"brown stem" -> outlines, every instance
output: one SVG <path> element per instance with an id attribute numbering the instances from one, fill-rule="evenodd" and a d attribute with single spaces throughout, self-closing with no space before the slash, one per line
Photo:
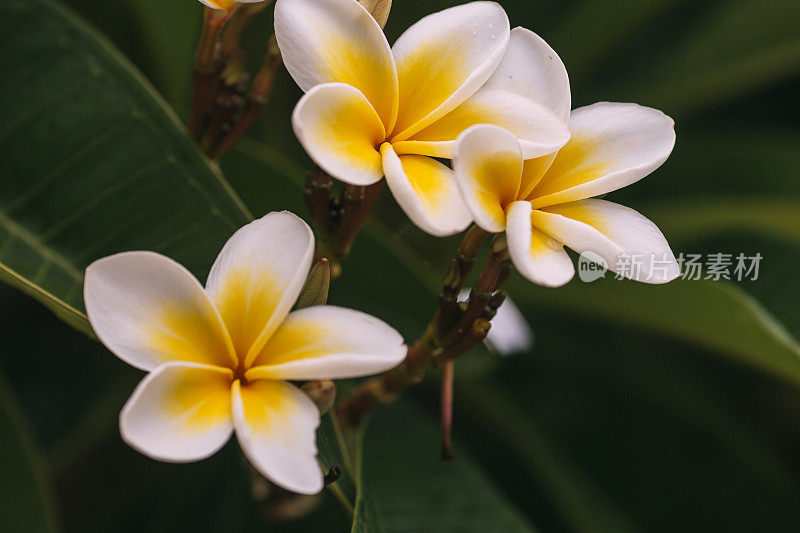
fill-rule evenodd
<path id="1" fill-rule="evenodd" d="M 318 235 L 322 237 L 327 236 L 330 230 L 330 207 L 332 195 L 333 178 L 318 166 L 307 175 L 304 193 L 304 199 L 310 211 L 311 217 Z"/>
<path id="2" fill-rule="evenodd" d="M 440 336 L 452 327 L 458 316 L 458 297 L 472 268 L 482 245 L 490 234 L 474 224 L 467 231 L 457 252 L 456 257 L 452 260 L 444 279 L 439 301 L 439 310 L 437 326 L 437 330 Z"/>
<path id="3" fill-rule="evenodd" d="M 443 336 L 442 343 L 446 346 L 450 346 L 457 342 L 459 338 L 468 333 L 473 326 L 474 322 L 482 316 L 492 300 L 493 294 L 506 279 L 510 264 L 508 252 L 503 241 L 500 246 L 496 246 L 499 241 L 497 239 L 493 245 L 493 252 L 489 257 L 486 264 L 481 272 L 477 281 L 471 292 L 467 307 L 456 324 L 448 333 Z"/>
<path id="4" fill-rule="evenodd" d="M 442 446 L 441 457 L 443 461 L 451 461 L 454 457 L 452 446 L 452 437 L 453 397 L 454 373 L 454 361 L 450 360 L 444 366 L 442 376 L 440 408 L 441 410 L 441 418 Z"/>
<path id="5" fill-rule="evenodd" d="M 503 279 L 509 263 L 507 250 L 503 239 L 496 239 L 493 245 L 493 251 L 481 272 L 471 298 L 465 309 L 459 309 L 457 297 L 488 233 L 472 227 L 465 235 L 456 258 L 451 264 L 445 277 L 437 309 L 424 334 L 410 347 L 406 358 L 401 365 L 377 377 L 367 380 L 357 387 L 353 394 L 338 405 L 337 413 L 344 426 L 356 427 L 370 411 L 381 404 L 394 401 L 405 388 L 420 381 L 429 367 L 446 364 L 472 348 L 487 336 L 491 323 L 482 314 L 493 311 L 491 306 L 502 304 L 502 298 L 495 298 L 491 295 Z M 441 328 L 443 313 L 449 313 L 454 305 L 456 310 L 450 327 Z M 479 294 L 488 296 L 475 297 Z"/>
<path id="6" fill-rule="evenodd" d="M 358 426 L 367 414 L 381 404 L 390 403 L 396 399 L 403 389 L 422 380 L 424 376 L 424 370 L 430 363 L 434 347 L 430 334 L 426 334 L 421 337 L 409 348 L 406 358 L 403 363 L 379 376 L 368 380 L 359 385 L 353 393 L 336 407 L 337 416 L 343 426 L 353 428 Z"/>
<path id="7" fill-rule="evenodd" d="M 224 61 L 236 53 L 240 47 L 241 41 L 245 31 L 256 16 L 272 3 L 265 1 L 256 4 L 239 6 L 239 8 L 231 17 L 221 41 L 221 55 Z"/>
<path id="8" fill-rule="evenodd" d="M 273 36 L 264 60 L 251 86 L 247 100 L 247 104 L 242 115 L 219 143 L 212 153 L 212 157 L 218 158 L 227 153 L 245 134 L 257 120 L 264 108 L 270 96 L 276 75 L 282 64 L 282 60 L 274 36 Z"/>
<path id="9" fill-rule="evenodd" d="M 198 138 L 205 122 L 209 107 L 213 103 L 219 83 L 217 68 L 217 51 L 219 39 L 225 25 L 238 6 L 234 6 L 228 12 L 205 7 L 203 26 L 200 39 L 196 53 L 193 74 L 193 99 L 190 120 L 190 132 L 194 138 Z"/>
<path id="10" fill-rule="evenodd" d="M 368 186 L 345 185 L 343 190 L 341 204 L 342 213 L 340 223 L 336 235 L 334 249 L 334 253 L 337 259 L 343 259 L 348 255 L 355 239 L 379 195 L 381 189 L 383 185 L 383 179 L 376 183 Z"/>

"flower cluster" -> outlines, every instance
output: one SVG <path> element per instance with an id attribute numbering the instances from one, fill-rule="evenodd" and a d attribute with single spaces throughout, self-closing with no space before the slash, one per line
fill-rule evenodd
<path id="1" fill-rule="evenodd" d="M 327 172 L 346 183 L 366 185 L 385 178 L 396 200 L 415 224 L 432 235 L 446 235 L 463 231 L 473 220 L 487 232 L 507 232 L 509 252 L 516 268 L 531 281 L 548 286 L 561 286 L 574 276 L 574 264 L 562 247 L 597 253 L 614 270 L 616 257 L 625 254 L 669 255 L 670 265 L 663 275 L 639 280 L 654 283 L 668 282 L 679 274 L 677 263 L 661 231 L 636 211 L 595 198 L 635 182 L 652 172 L 666 160 L 676 142 L 672 120 L 659 111 L 637 105 L 605 102 L 570 111 L 571 96 L 567 72 L 555 51 L 534 33 L 520 26 L 511 30 L 504 10 L 494 2 L 474 2 L 435 13 L 414 24 L 390 47 L 379 25 L 356 0 L 278 0 L 275 9 L 275 32 L 287 68 L 305 93 L 292 114 L 295 132 L 310 156 Z M 437 159 L 454 159 L 453 170 Z"/>
<path id="2" fill-rule="evenodd" d="M 637 211 L 597 198 L 641 179 L 664 163 L 675 145 L 674 121 L 659 111 L 633 104 L 602 102 L 572 111 L 568 75 L 556 52 L 531 30 L 510 27 L 506 13 L 496 2 L 473 2 L 429 15 L 410 27 L 391 47 L 382 30 L 391 2 L 344 0 L 276 0 L 274 17 L 275 35 L 286 68 L 305 93 L 295 107 L 291 123 L 300 142 L 323 171 L 352 186 L 367 186 L 385 179 L 397 202 L 416 225 L 436 237 L 461 232 L 474 222 L 478 236 L 469 254 L 473 262 L 487 233 L 506 234 L 497 247 L 504 255 L 491 275 L 478 278 L 484 300 L 499 286 L 509 258 L 520 274 L 539 285 L 563 286 L 576 272 L 566 246 L 638 281 L 661 284 L 679 276 L 679 266 L 662 233 Z M 276 484 L 297 493 L 317 493 L 324 483 L 316 457 L 315 433 L 321 413 L 295 382 L 365 376 L 394 368 L 408 353 L 400 334 L 380 320 L 356 311 L 324 305 L 291 311 L 306 281 L 314 252 L 314 236 L 305 222 L 287 212 L 271 213 L 237 231 L 220 252 L 204 287 L 182 265 L 151 251 L 123 253 L 94 262 L 86 271 L 85 300 L 88 317 L 99 339 L 123 361 L 148 372 L 119 417 L 123 438 L 133 447 L 154 458 L 177 462 L 198 460 L 219 450 L 234 432 L 255 469 Z M 476 322 L 484 334 L 501 298 L 470 305 L 450 336 L 450 352 L 468 345 L 458 341 Z M 642 265 L 648 277 L 620 268 L 619 257 L 661 257 L 658 270 Z M 227 10 L 260 0 L 200 0 L 211 9 Z M 450 292 L 463 286 L 466 263 L 457 262 Z M 414 364 L 425 364 L 429 358 L 416 357 Z"/>

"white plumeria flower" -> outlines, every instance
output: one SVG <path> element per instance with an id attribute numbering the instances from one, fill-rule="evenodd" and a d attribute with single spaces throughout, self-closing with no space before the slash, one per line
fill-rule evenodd
<path id="1" fill-rule="evenodd" d="M 671 153 L 675 141 L 674 122 L 660 111 L 634 104 L 602 102 L 574 110 L 570 116 L 571 140 L 555 156 L 524 161 L 521 149 L 514 135 L 495 125 L 476 125 L 463 132 L 458 140 L 454 165 L 459 187 L 478 225 L 489 232 L 506 232 L 510 258 L 520 273 L 533 282 L 547 286 L 562 286 L 574 276 L 575 268 L 564 248 L 564 244 L 591 259 L 600 257 L 608 269 L 628 278 L 650 283 L 665 283 L 679 276 L 679 266 L 664 236 L 652 222 L 634 210 L 611 202 L 594 198 L 638 181 L 659 167 Z"/>
<path id="2" fill-rule="evenodd" d="M 198 0 L 203 4 L 214 9 L 223 10 L 227 10 L 239 3 L 260 3 L 266 0 Z"/>
<path id="3" fill-rule="evenodd" d="M 315 432 L 321 418 L 317 407 L 302 391 L 285 380 L 335 379 L 373 374 L 394 367 L 402 361 L 407 351 L 400 334 L 380 320 L 360 312 L 332 306 L 311 307 L 290 313 L 308 275 L 315 241 L 310 228 L 293 213 L 271 213 L 237 231 L 225 245 L 211 269 L 205 289 L 182 265 L 160 254 L 142 251 L 122 253 L 93 262 L 87 269 L 84 295 L 88 317 L 99 339 L 122 360 L 149 373 L 128 400 L 120 416 L 121 435 L 128 444 L 152 458 L 172 462 L 188 462 L 208 457 L 222 447 L 235 429 L 240 445 L 255 468 L 274 483 L 296 493 L 317 493 L 323 486 L 323 475 L 316 459 Z"/>
<path id="4" fill-rule="evenodd" d="M 275 10 L 275 33 L 287 70 L 306 93 L 296 106 L 292 119 L 295 133 L 312 159 L 324 170 L 341 181 L 356 185 L 370 185 L 385 176 L 391 191 L 412 222 L 434 236 L 458 233 L 468 226 L 472 218 L 459 196 L 452 169 L 433 158 L 451 158 L 456 137 L 467 127 L 481 123 L 499 124 L 515 134 L 527 158 L 549 154 L 563 146 L 569 136 L 568 127 L 535 95 L 538 82 L 524 91 L 515 89 L 516 77 L 530 79 L 547 70 L 547 54 L 540 39 L 521 27 L 511 32 L 505 11 L 495 2 L 473 2 L 429 15 L 412 26 L 390 47 L 379 25 L 357 0 L 277 0 Z M 545 63 L 535 66 L 535 73 L 524 72 L 527 65 L 517 61 L 516 47 L 537 47 Z"/>
<path id="5" fill-rule="evenodd" d="M 593 198 L 634 183 L 651 173 L 667 159 L 675 144 L 674 122 L 660 111 L 634 104 L 602 102 L 570 112 L 571 99 L 567 73 L 558 55 L 540 39 L 529 32 L 516 35 L 512 31 L 512 40 L 503 62 L 521 66 L 514 71 L 499 69 L 492 78 L 500 78 L 518 92 L 537 97 L 570 127 L 571 139 L 561 150 L 543 157 L 531 158 L 513 133 L 495 125 L 475 125 L 461 133 L 457 141 L 454 165 L 458 185 L 477 225 L 490 232 L 506 232 L 510 257 L 516 268 L 529 280 L 545 286 L 561 286 L 573 277 L 575 269 L 563 245 L 580 253 L 591 252 L 604 261 L 607 267 L 627 277 L 650 283 L 665 283 L 677 277 L 679 268 L 666 239 L 653 223 L 634 210 L 606 201 Z M 625 256 L 640 263 L 633 268 L 622 268 Z"/>

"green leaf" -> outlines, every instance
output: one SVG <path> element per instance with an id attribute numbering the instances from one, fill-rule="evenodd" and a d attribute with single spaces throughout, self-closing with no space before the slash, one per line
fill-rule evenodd
<path id="1" fill-rule="evenodd" d="M 667 285 L 655 286 L 611 279 L 603 279 L 588 284 L 575 281 L 557 290 L 535 287 L 524 280 L 516 279 L 509 285 L 509 291 L 518 303 L 530 306 L 541 306 L 571 317 L 596 320 L 606 324 L 622 325 L 698 346 L 768 372 L 800 386 L 800 347 L 785 328 L 779 323 L 753 298 L 730 283 L 717 281 L 674 281 Z"/>
<path id="2" fill-rule="evenodd" d="M 43 455 L 39 449 L 24 417 L 4 377 L 0 375 L 0 465 L 0 469 L 3 473 L 0 488 L 0 529 L 7 531 L 46 532 L 57 531 L 57 525 L 51 485 L 43 459 Z"/>
<path id="3" fill-rule="evenodd" d="M 6 111 L 0 131 L 0 146 L 3 152 L 0 169 L 0 278 L 31 294 L 71 324 L 87 332 L 82 300 L 83 269 L 94 259 L 124 250 L 147 249 L 170 255 L 203 279 L 222 243 L 251 216 L 218 171 L 197 150 L 187 138 L 180 123 L 138 72 L 102 37 L 61 6 L 45 0 L 1 0 L 5 16 L 0 21 L 0 43 L 4 51 L 0 66 L 5 75 L 0 82 L 0 105 Z"/>
<path id="4" fill-rule="evenodd" d="M 621 50 L 626 49 L 632 39 L 645 35 L 649 27 L 673 12 L 678 7 L 688 2 L 684 0 L 652 0 L 648 2 L 642 2 L 638 0 L 618 0 L 614 2 L 603 0 L 585 0 L 570 4 L 561 15 L 557 24 L 547 30 L 547 35 L 553 35 L 551 44 L 568 66 L 571 82 L 579 84 L 588 77 L 606 66 L 608 59 Z"/>
<path id="5" fill-rule="evenodd" d="M 614 80 L 603 86 L 606 94 L 613 94 L 615 100 L 633 99 L 675 114 L 684 114 L 732 100 L 757 90 L 771 86 L 800 73 L 800 4 L 793 0 L 748 0 L 737 2 L 717 2 L 689 21 L 687 35 L 677 40 L 672 34 L 669 48 L 657 58 L 648 57 L 648 65 L 636 73 L 635 78 L 626 75 L 623 80 Z"/>
<path id="6" fill-rule="evenodd" d="M 124 0 L 124 6 L 130 13 L 129 21 L 135 28 L 145 52 L 144 67 L 148 73 L 148 77 L 176 110 L 183 116 L 189 109 L 191 93 L 191 75 L 193 64 L 194 53 L 202 24 L 203 11 L 195 0 L 189 0 L 165 2 L 161 0 Z"/>
<path id="7" fill-rule="evenodd" d="M 456 426 L 475 454 L 512 488 L 516 502 L 531 502 L 534 511 L 542 514 L 541 527 L 555 529 L 554 522 L 578 531 L 669 530 L 783 529 L 797 519 L 798 477 L 770 433 L 764 431 L 763 416 L 774 417 L 785 428 L 796 407 L 797 391 L 735 365 L 712 364 L 695 349 L 662 341 L 626 328 L 570 321 L 543 313 L 539 304 L 521 306 L 529 317 L 536 317 L 539 344 L 535 352 L 505 360 L 505 368 L 490 378 L 456 382 Z M 545 516 L 544 510 L 555 510 L 556 517 Z"/>
<path id="8" fill-rule="evenodd" d="M 364 442 L 364 477 L 369 483 L 369 491 L 361 491 L 379 510 L 387 531 L 398 532 L 447 532 L 467 531 L 530 532 L 534 529 L 520 511 L 511 504 L 484 469 L 477 464 L 468 451 L 455 442 L 456 459 L 450 463 L 443 463 L 439 458 L 439 434 L 437 426 L 426 413 L 406 399 L 382 408 L 374 414 L 368 425 Z M 368 518 L 357 513 L 356 520 Z"/>
<path id="9" fill-rule="evenodd" d="M 726 195 L 688 198 L 656 203 L 652 202 L 647 203 L 642 210 L 657 223 L 662 232 L 672 240 L 685 242 L 699 238 L 707 238 L 723 234 L 748 234 L 769 237 L 800 246 L 800 203 L 794 198 L 771 196 L 752 196 L 743 197 Z"/>

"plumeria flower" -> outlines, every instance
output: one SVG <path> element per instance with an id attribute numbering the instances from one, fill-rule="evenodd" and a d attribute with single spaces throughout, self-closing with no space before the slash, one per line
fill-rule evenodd
<path id="1" fill-rule="evenodd" d="M 239 229 L 225 245 L 211 269 L 205 289 L 187 269 L 161 254 L 143 251 L 121 253 L 94 262 L 87 268 L 84 294 L 88 318 L 99 339 L 123 361 L 148 372 L 119 415 L 121 434 L 129 445 L 152 458 L 170 462 L 188 462 L 208 457 L 222 447 L 234 431 L 245 454 L 260 473 L 281 487 L 297 493 L 317 493 L 323 486 L 323 475 L 316 459 L 315 431 L 321 419 L 317 407 L 298 387 L 286 381 L 333 379 L 362 376 L 386 370 L 399 364 L 407 353 L 401 336 L 384 322 L 360 312 L 332 306 L 318 306 L 290 312 L 304 284 L 312 260 L 315 238 L 303 220 L 288 212 L 272 213 Z"/>
<path id="2" fill-rule="evenodd" d="M 223 10 L 227 10 L 239 3 L 260 3 L 266 0 L 198 0 L 203 4 L 214 9 Z"/>
<path id="3" fill-rule="evenodd" d="M 679 268 L 667 241 L 656 225 L 634 210 L 596 197 L 638 181 L 659 167 L 671 153 L 675 141 L 674 122 L 660 111 L 634 104 L 602 102 L 574 110 L 570 116 L 571 140 L 555 156 L 524 161 L 522 151 L 514 135 L 498 126 L 476 125 L 463 132 L 458 140 L 454 165 L 459 187 L 478 225 L 489 232 L 506 232 L 510 259 L 523 276 L 536 283 L 547 286 L 561 286 L 574 276 L 574 265 L 564 249 L 565 245 L 625 277 L 651 283 L 666 283 L 679 275 Z"/>
<path id="4" fill-rule="evenodd" d="M 457 135 L 472 124 L 487 123 L 501 125 L 515 134 L 527 158 L 549 154 L 564 145 L 570 135 L 567 127 L 549 107 L 530 95 L 541 82 L 525 90 L 515 90 L 516 74 L 530 80 L 535 74 L 522 72 L 526 66 L 517 62 L 516 47 L 541 46 L 536 37 L 520 27 L 511 32 L 505 11 L 495 2 L 474 2 L 451 8 L 425 17 L 411 27 L 390 47 L 379 25 L 356 0 L 277 0 L 275 10 L 275 34 L 287 69 L 305 94 L 297 104 L 292 119 L 295 133 L 312 159 L 324 170 L 341 181 L 356 185 L 370 185 L 384 177 L 397 201 L 414 223 L 432 235 L 449 235 L 464 230 L 472 218 L 459 195 L 452 170 L 435 158 L 450 159 Z M 535 72 L 547 72 L 546 55 L 544 64 L 535 66 Z"/>
<path id="5" fill-rule="evenodd" d="M 493 75 L 516 91 L 538 99 L 569 125 L 571 139 L 560 151 L 541 157 L 529 158 L 524 147 L 513 133 L 495 125 L 476 125 L 463 132 L 456 142 L 454 166 L 458 185 L 477 225 L 490 232 L 506 232 L 509 253 L 516 268 L 531 281 L 546 286 L 561 286 L 574 276 L 574 267 L 563 245 L 605 263 L 606 267 L 628 277 L 651 283 L 665 283 L 677 277 L 679 269 L 668 243 L 655 225 L 636 211 L 607 201 L 594 198 L 633 183 L 650 174 L 666 160 L 675 145 L 674 121 L 660 111 L 634 104 L 602 102 L 572 111 L 568 75 L 558 55 L 542 40 L 530 32 L 514 34 L 503 62 L 519 66 L 514 70 L 501 68 Z"/>

